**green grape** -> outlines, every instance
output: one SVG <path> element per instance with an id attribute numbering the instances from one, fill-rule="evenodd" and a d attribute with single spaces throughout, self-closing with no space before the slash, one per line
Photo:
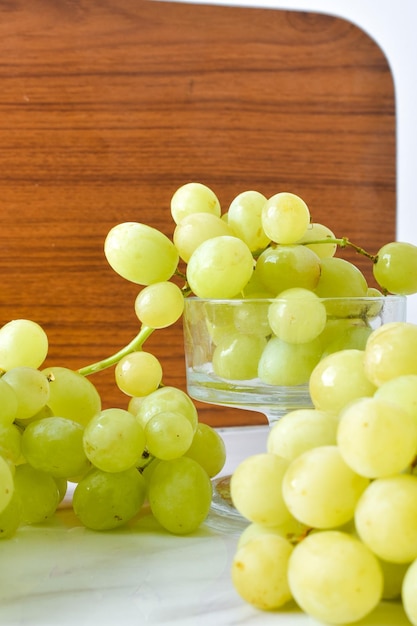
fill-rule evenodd
<path id="1" fill-rule="evenodd" d="M 145 396 L 141 396 L 137 397 L 133 396 L 129 398 L 127 410 L 131 413 L 136 416 L 139 411 L 141 405 L 143 401 Z"/>
<path id="2" fill-rule="evenodd" d="M 289 561 L 288 578 L 290 589 L 296 602 L 305 613 L 321 622 L 332 624 L 344 624 L 358 621 L 368 615 L 378 604 L 382 598 L 383 580 L 382 572 L 378 560 L 367 547 L 354 537 L 336 530 L 310 534 L 294 548 Z"/>
<path id="3" fill-rule="evenodd" d="M 312 371 L 309 382 L 309 390 L 314 407 L 318 409 L 337 413 L 345 407 L 348 403 L 361 397 L 372 397 L 377 387 L 368 379 L 365 370 L 365 354 L 363 350 L 348 349 L 330 354 L 322 359 Z"/>
<path id="4" fill-rule="evenodd" d="M 146 482 L 141 473 L 136 468 L 132 467 L 123 471 L 110 473 L 97 469 L 90 471 L 76 486 L 73 496 L 73 506 L 74 512 L 84 526 L 90 529 L 100 531 L 110 530 L 124 525 L 139 513 L 144 503 L 146 494 Z"/>
<path id="5" fill-rule="evenodd" d="M 0 425 L 6 426 L 13 423 L 17 415 L 18 405 L 18 401 L 17 396 L 14 390 L 4 379 L 4 377 L 0 377 Z"/>
<path id="6" fill-rule="evenodd" d="M 192 443 L 184 455 L 197 461 L 205 470 L 210 478 L 215 476 L 223 469 L 226 459 L 226 449 L 224 441 L 218 432 L 208 424 L 203 423 L 199 423 L 193 437 Z"/>
<path id="7" fill-rule="evenodd" d="M 72 420 L 84 425 L 101 410 L 101 399 L 97 390 L 91 381 L 77 372 L 67 368 L 55 366 L 43 370 L 45 374 L 50 382 L 50 395 L 48 404 L 54 415 Z"/>
<path id="8" fill-rule="evenodd" d="M 173 235 L 173 242 L 177 249 L 182 260 L 188 263 L 192 254 L 200 244 L 209 239 L 219 236 L 234 234 L 228 224 L 218 216 L 210 213 L 193 213 L 183 218 L 176 226 Z"/>
<path id="9" fill-rule="evenodd" d="M 314 293 L 306 289 L 300 288 L 292 288 L 282 292 L 277 296 L 276 301 L 270 304 L 268 312 L 268 318 L 269 324 L 274 334 L 282 340 L 288 343 L 306 343 L 318 337 L 325 327 L 327 318 L 326 309 L 324 305 Z M 305 314 L 308 309 L 308 315 Z"/>
<path id="10" fill-rule="evenodd" d="M 417 419 L 405 410 L 396 404 L 374 398 L 361 398 L 349 404 L 341 413 L 337 436 L 338 448 L 344 460 L 355 472 L 369 478 L 383 477 L 399 473 L 406 469 L 413 461 L 417 450 Z"/>
<path id="11" fill-rule="evenodd" d="M 137 464 L 145 448 L 145 437 L 144 430 L 133 415 L 126 410 L 117 408 L 110 408 L 102 411 L 89 421 L 84 430 L 83 441 L 85 454 L 94 466 L 106 472 L 122 472 Z"/>
<path id="12" fill-rule="evenodd" d="M 267 237 L 274 242 L 282 244 L 291 244 L 297 242 L 304 234 L 307 229 L 310 222 L 310 213 L 306 204 L 301 198 L 294 194 L 286 192 L 281 192 L 270 197 L 262 208 L 262 226 Z"/>
<path id="13" fill-rule="evenodd" d="M 374 479 L 362 495 L 356 508 L 355 517 L 355 525 L 360 539 L 381 559 L 396 563 L 408 563 L 417 558 L 417 526 L 415 522 L 417 518 L 417 477 L 405 474 Z"/>
<path id="14" fill-rule="evenodd" d="M 21 505 L 21 521 L 25 524 L 37 524 L 45 521 L 53 516 L 57 508 L 59 501 L 59 494 L 56 482 L 52 476 L 34 468 L 27 462 L 16 467 L 14 479 L 16 492 L 20 499 Z"/>
<path id="15" fill-rule="evenodd" d="M 384 402 L 395 403 L 412 415 L 417 423 L 417 374 L 410 374 L 396 377 L 382 384 L 376 391 L 374 395 L 375 398 Z"/>
<path id="16" fill-rule="evenodd" d="M 169 460 L 177 458 L 183 455 L 189 448 L 193 439 L 194 431 L 190 422 L 185 416 L 178 412 L 170 411 L 165 411 L 155 415 L 146 423 L 145 430 L 146 449 L 152 455 L 162 460 Z"/>
<path id="17" fill-rule="evenodd" d="M 375 279 L 383 290 L 394 294 L 409 295 L 417 292 L 417 246 L 410 243 L 396 242 L 392 242 L 383 246 L 378 252 L 376 256 L 376 260 L 373 266 L 373 274 Z"/>
<path id="18" fill-rule="evenodd" d="M 199 245 L 190 257 L 187 267 L 187 280 L 191 289 L 196 296 L 204 298 L 231 298 L 240 293 L 248 282 L 253 272 L 254 261 L 251 252 L 246 244 L 239 238 L 232 236 L 219 236 L 208 240 Z"/>
<path id="19" fill-rule="evenodd" d="M 148 486 L 148 498 L 152 513 L 161 526 L 173 534 L 188 534 L 196 530 L 206 518 L 210 508 L 212 496 L 212 487 L 210 479 L 205 470 L 194 460 L 185 456 L 176 459 L 165 461 L 160 461 L 151 474 Z"/>
<path id="20" fill-rule="evenodd" d="M 134 222 L 120 223 L 112 228 L 107 235 L 104 246 L 105 255 L 109 264 L 114 271 L 130 282 L 142 285 L 147 285 L 168 280 L 173 276 L 179 261 L 179 255 L 172 241 L 159 230 L 144 224 Z"/>
<path id="21" fill-rule="evenodd" d="M 375 386 L 379 386 L 391 379 L 404 375 L 417 375 L 417 326 L 408 322 L 389 322 L 376 329 L 368 340 L 364 355 L 364 363 L 366 374 Z"/>
<path id="22" fill-rule="evenodd" d="M 214 192 L 207 186 L 200 183 L 191 182 L 183 185 L 176 190 L 171 199 L 171 214 L 175 223 L 178 224 L 186 217 L 191 214 L 203 212 L 212 214 L 219 217 L 221 213 L 221 209 L 219 201 Z"/>
<path id="23" fill-rule="evenodd" d="M 27 462 L 35 468 L 58 478 L 68 478 L 85 473 L 90 466 L 83 447 L 83 427 L 77 422 L 62 417 L 51 417 L 32 422 L 27 426 L 22 436 L 22 452 Z"/>
<path id="24" fill-rule="evenodd" d="M 12 464 L 16 465 L 21 459 L 21 446 L 22 434 L 20 428 L 15 424 L 4 425 L 0 424 L 0 453 L 4 458 L 9 460 Z"/>
<path id="25" fill-rule="evenodd" d="M 282 386 L 291 386 L 305 384 L 307 383 L 313 370 L 319 361 L 321 356 L 321 342 L 317 339 L 301 344 L 291 344 L 283 341 L 277 337 L 273 337 L 268 342 L 260 358 L 258 366 L 258 375 L 261 380 L 268 384 Z"/>
<path id="26" fill-rule="evenodd" d="M 16 395 L 18 403 L 17 410 L 17 417 L 22 420 L 29 418 L 42 409 L 48 403 L 50 395 L 50 386 L 47 377 L 40 371 L 34 368 L 26 366 L 21 366 L 8 370 L 3 376 L 3 380 L 12 387 Z"/>
<path id="27" fill-rule="evenodd" d="M 270 243 L 270 239 L 265 233 L 262 224 L 262 210 L 268 199 L 262 194 L 254 190 L 250 190 L 241 193 L 233 199 L 229 207 L 228 214 L 228 223 L 235 235 L 244 241 L 252 252 L 265 248 Z"/>
<path id="28" fill-rule="evenodd" d="M 366 279 L 361 271 L 352 263 L 344 259 L 336 257 L 330 257 L 320 259 L 320 277 L 315 288 L 315 293 L 322 298 L 341 298 L 362 297 L 366 297 L 368 287 Z M 354 303 L 346 302 L 341 303 L 342 308 L 338 308 L 338 302 L 331 302 L 331 312 L 336 315 L 345 316 Z"/>
<path id="29" fill-rule="evenodd" d="M 404 609 L 407 616 L 413 626 L 417 626 L 417 596 L 416 592 L 417 586 L 417 560 L 415 560 L 409 567 L 404 577 L 402 588 L 402 600 Z"/>
<path id="30" fill-rule="evenodd" d="M 297 456 L 290 464 L 282 482 L 282 491 L 284 500 L 290 512 L 296 519 L 309 526 L 321 529 L 329 529 L 345 524 L 353 518 L 357 501 L 370 482 L 366 478 L 357 474 L 344 461 L 336 445 L 327 445 L 313 448 Z"/>
<path id="31" fill-rule="evenodd" d="M 233 325 L 236 330 L 243 334 L 256 335 L 266 337 L 272 333 L 268 318 L 269 303 L 261 300 L 249 298 L 248 302 L 244 300 L 239 301 L 233 309 Z"/>
<path id="32" fill-rule="evenodd" d="M 15 487 L 14 484 L 14 478 L 12 468 L 14 467 L 2 456 L 0 456 L 0 513 L 5 510 L 9 503 L 13 495 Z"/>
<path id="33" fill-rule="evenodd" d="M 352 323 L 349 325 L 342 325 L 340 330 L 343 331 L 326 344 L 322 340 L 323 346 L 323 351 L 322 358 L 330 354 L 344 350 L 351 350 L 351 349 L 364 351 L 366 346 L 367 341 L 372 332 L 372 328 L 362 323 Z M 335 323 L 344 321 L 342 320 L 334 320 Z M 324 340 L 325 336 L 321 335 L 320 339 Z"/>
<path id="34" fill-rule="evenodd" d="M 337 247 L 337 243 L 308 243 L 310 242 L 321 241 L 327 239 L 334 239 L 335 237 L 334 233 L 326 226 L 320 223 L 310 223 L 301 239 L 296 242 L 305 245 L 317 254 L 320 259 L 325 258 L 332 257 L 336 254 Z"/>
<path id="35" fill-rule="evenodd" d="M 155 415 L 161 412 L 169 411 L 178 412 L 184 415 L 190 422 L 194 431 L 196 430 L 198 422 L 198 415 L 196 407 L 189 396 L 185 392 L 178 388 L 170 386 L 164 386 L 145 397 L 139 407 L 136 418 L 144 429 L 149 420 Z"/>
<path id="36" fill-rule="evenodd" d="M 6 507 L 0 512 L 0 539 L 7 539 L 14 536 L 21 523 L 21 504 L 20 499 L 15 490 L 12 496 Z"/>
<path id="37" fill-rule="evenodd" d="M 278 455 L 290 461 L 291 461 L 304 452 L 315 447 L 326 445 L 335 445 L 338 423 L 338 419 L 334 414 L 314 409 L 297 409 L 286 414 L 276 422 L 273 425 L 269 431 L 267 439 L 267 448 L 268 452 Z"/>
<path id="38" fill-rule="evenodd" d="M 48 339 L 46 334 L 42 327 L 34 321 L 23 319 L 17 319 L 9 322 L 0 328 L 0 369 L 7 371 L 13 368 L 23 366 L 37 368 L 41 365 L 47 356 L 48 348 Z"/>
<path id="39" fill-rule="evenodd" d="M 181 317 L 184 307 L 184 297 L 180 288 L 175 284 L 169 281 L 165 281 L 147 286 L 140 292 L 136 298 L 134 307 L 136 315 L 143 325 L 153 328 L 164 328 L 173 324 Z"/>
<path id="40" fill-rule="evenodd" d="M 293 598 L 288 583 L 287 577 L 288 563 L 294 547 L 283 537 L 273 534 L 263 534 L 250 540 L 237 550 L 232 561 L 231 573 L 233 585 L 238 593 L 246 602 L 262 610 L 272 610 L 280 608 Z"/>
<path id="41" fill-rule="evenodd" d="M 212 364 L 214 373 L 219 377 L 231 380 L 246 380 L 256 378 L 258 369 L 258 363 L 266 344 L 266 339 L 258 335 L 247 335 L 239 333 L 235 333 L 224 337 L 218 343 L 213 353 Z"/>
<path id="42" fill-rule="evenodd" d="M 120 390 L 126 394 L 132 396 L 145 396 L 156 390 L 159 386 L 162 380 L 163 371 L 159 360 L 151 353 L 143 351 L 136 351 L 128 354 L 121 358 L 115 368 L 115 377 L 116 383 Z"/>
<path id="43" fill-rule="evenodd" d="M 296 544 L 305 537 L 309 530 L 308 527 L 297 520 L 291 515 L 284 523 L 274 526 L 268 526 L 254 522 L 248 524 L 240 534 L 237 545 L 238 549 L 253 539 L 262 535 L 269 534 L 277 535 L 284 538 L 292 544 Z"/>
<path id="44" fill-rule="evenodd" d="M 275 296 L 288 289 L 297 287 L 311 290 L 315 289 L 320 277 L 320 259 L 313 251 L 302 245 L 279 245 L 275 247 L 268 248 L 262 252 L 257 261 L 255 272 L 259 281 L 263 284 L 264 288 Z"/>
<path id="45" fill-rule="evenodd" d="M 258 453 L 248 457 L 239 464 L 232 475 L 230 483 L 230 491 L 232 500 L 235 507 L 247 520 L 268 526 L 275 526 L 286 523 L 292 517 L 286 505 L 280 488 L 289 464 L 287 460 L 270 453 Z"/>
<path id="46" fill-rule="evenodd" d="M 276 290 L 275 285 L 272 291 L 267 289 L 263 283 L 260 278 L 259 272 L 256 271 L 256 265 L 255 269 L 250 279 L 244 288 L 242 293 L 242 297 L 248 299 L 263 299 L 274 298 L 277 294 Z"/>

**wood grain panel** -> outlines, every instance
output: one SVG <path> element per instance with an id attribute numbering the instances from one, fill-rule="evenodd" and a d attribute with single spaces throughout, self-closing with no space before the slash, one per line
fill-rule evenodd
<path id="1" fill-rule="evenodd" d="M 23 316 L 39 321 L 49 333 L 51 347 L 48 362 L 78 368 L 110 354 L 129 341 L 138 330 L 132 304 L 138 288 L 117 277 L 107 265 L 103 253 L 104 236 L 115 223 L 131 220 L 144 221 L 171 236 L 174 228 L 169 213 L 170 197 L 178 186 L 193 179 L 208 184 L 217 193 L 225 210 L 235 194 L 253 187 L 267 195 L 284 190 L 300 194 L 308 203 L 315 221 L 324 221 L 340 235 L 346 235 L 373 251 L 395 235 L 396 174 L 395 169 L 395 98 L 392 78 L 386 59 L 374 41 L 357 27 L 341 19 L 313 13 L 125 0 L 6 0 L 0 3 L 0 183 L 1 275 L 0 322 Z M 185 388 L 181 326 L 156 333 L 147 344 L 163 361 L 165 382 Z M 115 389 L 112 370 L 94 377 L 106 405 L 126 406 L 126 399 Z M 213 423 L 241 423 L 255 418 L 238 411 L 201 407 L 201 419 Z"/>

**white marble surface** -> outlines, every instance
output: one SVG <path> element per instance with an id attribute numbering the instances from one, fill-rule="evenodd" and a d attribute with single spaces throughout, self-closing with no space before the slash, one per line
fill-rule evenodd
<path id="1" fill-rule="evenodd" d="M 0 543 L 0 625 L 5 626 L 138 626 L 151 624 L 159 626 L 230 626 L 238 624 L 249 624 L 257 626 L 312 626 L 319 623 L 301 614 L 293 605 L 280 612 L 265 613 L 252 608 L 241 600 L 232 586 L 229 571 L 238 535 L 233 528 L 214 529 L 212 516 L 193 536 L 179 537 L 163 532 L 149 514 L 143 515 L 126 529 L 104 533 L 89 531 L 78 524 L 70 508 L 62 508 L 52 521 L 45 525 L 21 529 L 13 539 Z M 248 454 L 264 450 L 266 427 L 222 430 L 228 450 L 227 471 Z M 385 604 L 360 625 L 366 626 L 401 626 L 409 624 L 398 604 Z"/>

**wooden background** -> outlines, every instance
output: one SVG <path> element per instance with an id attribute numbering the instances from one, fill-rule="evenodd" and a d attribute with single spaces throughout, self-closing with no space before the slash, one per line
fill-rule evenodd
<path id="1" fill-rule="evenodd" d="M 0 323 L 23 316 L 41 323 L 51 339 L 48 363 L 78 368 L 111 354 L 134 337 L 139 327 L 132 308 L 138 288 L 118 277 L 106 263 L 102 248 L 107 231 L 116 223 L 131 220 L 145 222 L 172 236 L 174 226 L 169 213 L 170 198 L 178 186 L 189 181 L 200 181 L 214 188 L 225 210 L 235 194 L 253 187 L 268 196 L 286 189 L 304 197 L 314 218 L 374 252 L 395 234 L 396 173 L 395 168 L 395 101 L 392 77 L 384 55 L 372 39 L 354 25 L 334 17 L 313 13 L 125 0 L 0 0 Z M 165 383 L 185 388 L 181 325 L 155 333 L 146 346 L 162 359 Z M 201 419 L 215 425 L 259 420 L 241 411 L 201 406 Z M 106 405 L 127 406 L 127 399 L 115 388 L 112 369 L 93 377 Z"/>

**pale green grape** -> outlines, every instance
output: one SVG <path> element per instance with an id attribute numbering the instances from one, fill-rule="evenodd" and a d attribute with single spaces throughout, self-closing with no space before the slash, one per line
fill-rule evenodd
<path id="1" fill-rule="evenodd" d="M 320 277 L 314 291 L 319 297 L 326 298 L 339 298 L 362 297 L 366 297 L 368 287 L 366 279 L 361 271 L 352 263 L 344 259 L 336 257 L 330 257 L 320 259 Z M 342 303 L 343 308 L 339 314 L 345 316 L 349 309 L 347 307 L 354 305 L 354 303 Z M 338 314 L 337 303 L 331 302 L 332 306 L 336 315 Z"/>
<path id="2" fill-rule="evenodd" d="M 20 499 L 15 490 L 8 504 L 0 513 L 0 539 L 8 539 L 14 535 L 19 527 L 21 522 L 21 504 Z"/>
<path id="3" fill-rule="evenodd" d="M 298 243 L 302 243 L 316 253 L 319 258 L 325 258 L 332 257 L 336 254 L 337 247 L 337 243 L 308 243 L 310 242 L 321 241 L 327 239 L 334 239 L 335 237 L 334 233 L 326 226 L 320 223 L 315 223 L 313 222 L 308 225 L 307 229 L 301 239 L 296 242 Z"/>
<path id="4" fill-rule="evenodd" d="M 379 386 L 385 382 L 402 375 L 417 375 L 417 325 L 407 322 L 390 322 L 383 325 L 374 331 L 369 339 L 365 350 L 364 363 L 366 374 L 374 385 Z"/>
<path id="5" fill-rule="evenodd" d="M 232 475 L 230 483 L 231 498 L 236 509 L 248 520 L 268 526 L 275 526 L 285 523 L 291 516 L 282 496 L 281 487 L 282 481 L 289 464 L 287 460 L 270 453 L 259 453 L 248 457 L 239 464 Z"/>
<path id="6" fill-rule="evenodd" d="M 226 459 L 226 449 L 224 441 L 218 431 L 209 425 L 201 422 L 197 426 L 191 445 L 185 453 L 186 456 L 192 458 L 200 464 L 206 471 L 209 477 L 214 477 L 221 471 L 224 466 Z"/>
<path id="7" fill-rule="evenodd" d="M 319 361 L 321 356 L 321 342 L 317 339 L 301 344 L 291 344 L 283 341 L 277 337 L 273 337 L 268 342 L 260 358 L 258 366 L 258 376 L 264 382 L 271 385 L 288 386 L 307 384 L 313 370 Z"/>
<path id="8" fill-rule="evenodd" d="M 270 238 L 265 234 L 262 223 L 262 210 L 268 199 L 258 191 L 250 190 L 241 193 L 233 199 L 229 207 L 228 214 L 228 224 L 233 229 L 233 233 L 245 242 L 252 252 L 265 248 L 270 242 Z"/>
<path id="9" fill-rule="evenodd" d="M 194 431 L 196 430 L 198 422 L 198 415 L 196 407 L 189 396 L 185 392 L 178 388 L 170 386 L 164 386 L 145 397 L 139 407 L 136 418 L 144 429 L 149 420 L 155 415 L 161 412 L 170 411 L 178 412 L 184 415 L 190 422 Z"/>
<path id="10" fill-rule="evenodd" d="M 212 362 L 213 370 L 216 375 L 222 378 L 233 380 L 240 380 L 251 379 L 257 377 L 258 363 L 266 344 L 266 339 L 258 335 L 247 335 L 239 333 L 235 333 L 224 337 L 218 343 L 213 353 Z"/>
<path id="11" fill-rule="evenodd" d="M 311 373 L 309 384 L 310 395 L 315 408 L 326 411 L 338 412 L 350 402 L 361 397 L 371 397 L 377 388 L 368 378 L 365 371 L 365 351 L 350 349 L 330 354 L 321 360 Z"/>
<path id="12" fill-rule="evenodd" d="M 178 251 L 181 258 L 187 263 L 195 249 L 202 243 L 207 240 L 218 236 L 227 235 L 233 235 L 233 233 L 227 222 L 226 222 L 218 216 L 210 213 L 193 213 L 183 218 L 176 226 L 173 235 L 173 241 Z"/>
<path id="13" fill-rule="evenodd" d="M 417 559 L 409 567 L 404 578 L 402 588 L 402 600 L 404 609 L 407 616 L 413 626 L 417 626 L 417 596 L 416 592 L 417 586 Z"/>
<path id="14" fill-rule="evenodd" d="M 323 358 L 328 355 L 343 350 L 351 350 L 351 349 L 364 351 L 366 346 L 367 341 L 372 332 L 372 328 L 361 323 L 350 324 L 340 328 L 341 332 L 339 334 L 326 344 L 323 344 Z M 334 323 L 343 322 L 343 320 L 333 320 Z M 321 334 L 320 339 L 322 340 L 326 337 Z M 350 320 L 345 320 L 349 322 Z"/>
<path id="15" fill-rule="evenodd" d="M 18 405 L 18 401 L 17 396 L 14 390 L 6 381 L 3 375 L 0 379 L 0 424 L 6 426 L 12 424 L 17 416 Z"/>
<path id="16" fill-rule="evenodd" d="M 277 294 L 276 287 L 274 286 L 273 290 L 268 290 L 260 278 L 260 274 L 256 270 L 256 265 L 255 269 L 250 279 L 244 288 L 243 291 L 242 297 L 248 299 L 261 299 L 274 298 Z"/>
<path id="17" fill-rule="evenodd" d="M 17 319 L 9 322 L 0 328 L 0 369 L 7 371 L 13 368 L 23 366 L 37 368 L 41 365 L 47 356 L 48 348 L 48 339 L 45 331 L 40 325 L 33 321 L 25 319 Z"/>
<path id="18" fill-rule="evenodd" d="M 344 461 L 336 445 L 328 445 L 313 448 L 301 454 L 291 461 L 282 481 L 282 491 L 284 500 L 289 510 L 294 517 L 303 523 L 314 528 L 327 529 L 333 528 L 346 523 L 353 518 L 357 502 L 369 483 L 367 479 L 355 473 Z"/>
<path id="19" fill-rule="evenodd" d="M 50 382 L 50 395 L 48 404 L 54 415 L 70 419 L 84 425 L 101 410 L 101 398 L 95 386 L 89 379 L 75 371 L 64 367 L 55 366 L 42 370 Z"/>
<path id="20" fill-rule="evenodd" d="M 300 197 L 294 194 L 286 192 L 281 192 L 269 198 L 262 208 L 262 225 L 266 235 L 269 239 L 277 243 L 284 244 L 291 244 L 298 241 L 304 234 L 310 222 L 310 213 L 307 205 Z"/>
<path id="21" fill-rule="evenodd" d="M 144 430 L 133 415 L 126 410 L 117 408 L 104 409 L 86 425 L 83 436 L 84 451 L 91 463 L 98 468 L 107 472 L 122 472 L 137 464 L 145 448 L 145 437 Z"/>
<path id="22" fill-rule="evenodd" d="M 6 426 L 0 424 L 0 454 L 14 465 L 18 463 L 21 459 L 21 444 L 22 434 L 20 428 L 15 424 L 10 424 Z"/>
<path id="23" fill-rule="evenodd" d="M 179 261 L 179 255 L 172 241 L 159 230 L 144 224 L 132 222 L 118 224 L 110 230 L 105 240 L 104 249 L 106 258 L 113 270 L 127 280 L 137 284 L 146 285 L 168 280 L 173 276 Z"/>
<path id="24" fill-rule="evenodd" d="M 187 266 L 187 279 L 191 289 L 196 296 L 204 298 L 231 298 L 240 293 L 248 282 L 253 272 L 254 262 L 251 252 L 246 244 L 239 238 L 232 236 L 218 236 L 204 242 L 192 253 Z"/>
<path id="25" fill-rule="evenodd" d="M 233 308 L 233 325 L 240 333 L 260 335 L 265 337 L 271 334 L 271 328 L 268 319 L 268 315 L 269 303 L 259 299 L 249 297 L 249 299 L 239 301 L 238 305 Z"/>
<path id="26" fill-rule="evenodd" d="M 417 451 L 417 419 L 397 404 L 374 398 L 361 398 L 351 403 L 342 411 L 338 428 L 337 439 L 338 448 L 345 462 L 357 473 L 370 478 L 374 478 L 387 476 L 402 472 L 412 463 Z"/>
<path id="27" fill-rule="evenodd" d="M 181 317 L 184 307 L 184 297 L 180 288 L 174 283 L 167 281 L 163 281 L 143 288 L 136 298 L 134 306 L 137 317 L 144 325 L 153 328 L 164 328 L 173 324 Z"/>
<path id="28" fill-rule="evenodd" d="M 34 468 L 27 462 L 16 467 L 14 479 L 16 492 L 19 497 L 21 504 L 21 519 L 23 524 L 34 524 L 43 522 L 52 517 L 56 510 L 59 502 L 59 494 L 56 482 L 51 475 Z"/>
<path id="29" fill-rule="evenodd" d="M 386 244 L 378 251 L 376 261 L 373 265 L 373 274 L 377 282 L 383 290 L 394 294 L 409 295 L 417 292 L 417 246 L 410 243 L 396 242 L 392 242 Z"/>
<path id="30" fill-rule="evenodd" d="M 417 477 L 405 474 L 379 478 L 371 482 L 359 500 L 355 514 L 355 524 L 360 539 L 381 559 L 396 563 L 405 563 L 410 562 L 417 558 L 417 527 L 416 523 L 417 515 Z"/>
<path id="31" fill-rule="evenodd" d="M 304 612 L 321 622 L 332 624 L 345 624 L 361 620 L 375 608 L 381 599 L 383 586 L 383 576 L 378 560 L 367 547 L 354 537 L 339 531 L 330 530 L 311 534 L 295 547 L 289 560 L 288 573 L 289 586 L 296 602 Z"/>
<path id="32" fill-rule="evenodd" d="M 262 610 L 272 610 L 277 609 L 289 602 L 292 598 L 287 579 L 288 563 L 294 547 L 284 538 L 274 534 L 263 534 L 252 539 L 239 548 L 235 553 L 232 563 L 231 573 L 233 585 L 238 593 L 246 602 Z"/>
<path id="33" fill-rule="evenodd" d="M 17 410 L 17 418 L 24 420 L 31 417 L 39 411 L 48 403 L 50 395 L 50 386 L 47 377 L 41 372 L 34 368 L 26 366 L 20 366 L 8 370 L 3 376 L 4 381 L 11 386 L 16 395 L 18 403 Z"/>
<path id="34" fill-rule="evenodd" d="M 126 394 L 132 396 L 145 396 L 156 390 L 159 386 L 162 380 L 163 371 L 160 361 L 151 353 L 143 351 L 128 353 L 118 362 L 115 368 L 115 377 L 116 383 L 120 390 Z"/>
<path id="35" fill-rule="evenodd" d="M 326 324 L 327 316 L 326 309 L 324 305 L 314 293 L 306 289 L 300 288 L 292 288 L 282 292 L 277 296 L 276 301 L 270 304 L 268 312 L 268 318 L 269 324 L 274 334 L 284 341 L 290 343 L 305 343 L 313 340 L 322 332 Z"/>
<path id="36" fill-rule="evenodd" d="M 215 301 L 202 302 L 197 311 L 195 304 L 190 304 L 188 297 L 185 301 L 185 308 L 188 307 L 188 316 L 196 314 L 200 317 L 200 322 L 205 334 L 209 333 L 210 341 L 216 345 L 231 334 L 235 333 L 237 329 L 235 323 L 235 308 L 231 306 L 223 306 Z M 192 322 L 193 326 L 198 322 L 195 318 Z"/>
<path id="37" fill-rule="evenodd" d="M 210 479 L 205 470 L 194 460 L 186 456 L 168 461 L 160 461 L 152 472 L 149 480 L 148 491 L 149 503 L 153 514 L 156 519 L 165 529 L 174 534 L 188 534 L 196 530 L 207 517 L 211 505 L 212 495 L 212 487 Z"/>
<path id="38" fill-rule="evenodd" d="M 410 374 L 396 377 L 382 384 L 375 392 L 374 397 L 384 402 L 393 403 L 397 404 L 412 415 L 417 423 L 417 374 Z"/>
<path id="39" fill-rule="evenodd" d="M 7 507 L 13 495 L 15 487 L 14 484 L 14 478 L 11 464 L 2 456 L 0 456 L 0 514 Z"/>
<path id="40" fill-rule="evenodd" d="M 178 412 L 170 411 L 165 411 L 154 415 L 147 423 L 144 430 L 147 450 L 150 454 L 162 460 L 169 460 L 177 458 L 183 455 L 191 445 L 194 433 L 193 427 L 190 422 L 185 416 Z"/>
<path id="41" fill-rule="evenodd" d="M 92 470 L 77 484 L 73 496 L 73 508 L 76 515 L 87 528 L 100 531 L 113 529 L 124 525 L 136 515 L 138 514 L 144 503 L 146 494 L 146 483 L 144 477 L 137 469 L 132 467 L 124 471 L 110 473 L 97 469 Z"/>
<path id="42" fill-rule="evenodd" d="M 171 199 L 171 214 L 175 223 L 178 224 L 187 216 L 194 213 L 206 212 L 215 215 L 219 217 L 221 213 L 221 209 L 219 201 L 214 192 L 207 186 L 203 184 L 195 182 L 191 182 L 183 185 L 176 190 Z"/>
<path id="43" fill-rule="evenodd" d="M 254 522 L 251 523 L 246 526 L 239 536 L 237 545 L 238 549 L 253 539 L 262 535 L 269 534 L 277 535 L 284 538 L 292 544 L 295 544 L 304 538 L 310 529 L 292 516 L 290 516 L 284 523 L 274 526 L 268 526 Z"/>
<path id="44" fill-rule="evenodd" d="M 315 409 L 298 409 L 289 412 L 273 424 L 268 434 L 267 443 L 267 448 L 268 452 L 278 455 L 290 461 L 309 449 L 320 446 L 327 445 L 335 445 L 338 421 L 334 414 L 328 413 Z"/>
<path id="45" fill-rule="evenodd" d="M 127 408 L 129 412 L 136 416 L 139 411 L 141 405 L 143 401 L 145 396 L 138 396 L 140 397 L 131 396 L 128 402 L 128 406 Z"/>
<path id="46" fill-rule="evenodd" d="M 83 448 L 83 427 L 77 422 L 62 417 L 51 417 L 32 422 L 25 429 L 22 436 L 22 452 L 27 462 L 37 469 L 50 474 L 57 478 L 68 478 L 85 473 L 90 466 Z"/>
<path id="47" fill-rule="evenodd" d="M 313 251 L 302 245 L 279 245 L 275 247 L 268 248 L 262 252 L 257 261 L 255 273 L 264 288 L 275 296 L 287 289 L 298 287 L 313 290 L 316 286 L 319 280 L 320 274 L 320 259 Z"/>

